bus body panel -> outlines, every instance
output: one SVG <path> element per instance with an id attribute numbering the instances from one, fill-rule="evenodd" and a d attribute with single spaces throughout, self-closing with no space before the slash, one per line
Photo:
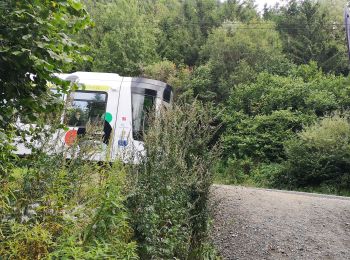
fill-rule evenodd
<path id="1" fill-rule="evenodd" d="M 62 153 L 68 158 L 75 157 L 81 148 L 83 144 L 78 142 L 75 149 L 69 149 L 73 144 L 76 138 L 83 136 L 91 129 L 95 122 L 98 127 L 92 133 L 96 138 L 83 142 L 88 142 L 98 149 L 85 159 L 99 161 L 120 159 L 126 162 L 137 162 L 138 155 L 144 153 L 143 141 L 142 137 L 143 133 L 148 126 L 147 116 L 148 110 L 158 110 L 162 105 L 169 106 L 171 101 L 171 88 L 166 83 L 150 79 L 126 77 L 122 77 L 117 74 L 109 73 L 80 72 L 69 74 L 57 74 L 56 76 L 64 80 L 70 81 L 78 85 L 78 90 L 74 91 L 69 94 L 65 94 L 61 97 L 65 103 L 65 111 L 61 118 L 61 122 L 68 126 L 67 130 L 62 129 L 56 130 L 46 142 L 46 144 L 40 143 L 34 143 L 34 147 L 44 147 L 44 151 L 49 154 Z M 17 149 L 16 153 L 22 155 L 30 154 L 31 150 L 25 147 L 24 143 L 16 142 Z M 29 128 L 31 126 L 17 121 L 17 127 L 23 129 Z M 30 136 L 25 138 L 29 142 Z"/>

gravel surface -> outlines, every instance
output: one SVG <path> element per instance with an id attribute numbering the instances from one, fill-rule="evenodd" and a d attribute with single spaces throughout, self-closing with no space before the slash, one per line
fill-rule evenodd
<path id="1" fill-rule="evenodd" d="M 223 259 L 308 259 L 350 259 L 350 199 L 345 197 L 309 194 L 309 193 L 290 192 L 221 185 L 213 185 L 211 198 L 214 218 L 214 223 L 212 231 L 212 239 Z"/>

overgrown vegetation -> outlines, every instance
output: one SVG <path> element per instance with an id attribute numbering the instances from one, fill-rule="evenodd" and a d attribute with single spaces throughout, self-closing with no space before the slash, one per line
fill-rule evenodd
<path id="1" fill-rule="evenodd" d="M 348 3 L 344 0 L 332 1 L 290 0 L 283 6 L 266 7 L 260 15 L 251 0 L 125 1 L 108 0 L 16 1 L 5 0 L 0 3 L 0 181 L 1 188 L 0 215 L 1 219 L 0 256 L 9 259 L 64 258 L 88 259 L 105 258 L 215 258 L 215 252 L 207 242 L 208 226 L 208 190 L 216 170 L 216 180 L 220 182 L 344 194 L 349 195 L 349 121 L 348 117 L 350 86 L 348 78 L 349 67 L 347 59 L 342 9 Z M 139 155 L 142 160 L 138 165 L 98 165 L 77 159 L 68 162 L 60 157 L 49 157 L 38 151 L 27 160 L 19 160 L 13 153 L 13 140 L 29 134 L 35 139 L 42 137 L 39 133 L 53 113 L 61 110 L 63 106 L 48 89 L 47 82 L 55 83 L 63 94 L 68 91 L 68 85 L 54 77 L 54 73 L 65 72 L 69 73 L 76 70 L 111 72 L 127 76 L 142 76 L 166 81 L 174 87 L 175 103 L 182 103 L 182 109 L 176 105 L 169 111 L 160 113 L 145 138 L 146 154 Z M 24 132 L 16 128 L 15 123 L 19 116 L 37 125 Z M 215 144 L 219 142 L 223 144 L 223 150 L 218 157 Z"/>
<path id="2" fill-rule="evenodd" d="M 328 116 L 311 126 L 307 127 L 294 138 L 286 142 L 285 145 L 287 160 L 285 163 L 285 172 L 281 176 L 277 175 L 277 181 L 289 188 L 297 188 L 302 187 L 307 188 L 328 187 L 345 194 L 349 192 L 350 185 L 349 162 L 349 150 L 350 124 L 348 115 L 340 115 L 336 114 L 333 116 Z"/>
<path id="3" fill-rule="evenodd" d="M 208 247 L 209 215 L 208 203 L 209 189 L 213 180 L 213 170 L 211 166 L 215 161 L 219 153 L 218 148 L 211 147 L 213 135 L 218 128 L 212 126 L 213 116 L 207 108 L 197 102 L 180 106 L 174 105 L 170 111 L 163 111 L 154 118 L 152 126 L 145 138 L 145 147 L 148 154 L 142 158 L 141 163 L 133 166 L 129 176 L 134 177 L 135 189 L 128 200 L 131 211 L 131 218 L 139 248 L 141 259 L 169 259 L 173 257 L 180 259 L 201 259 L 205 256 L 209 259 L 214 259 L 216 252 Z"/>
<path id="4" fill-rule="evenodd" d="M 77 158 L 67 161 L 61 153 L 55 156 L 48 156 L 44 154 L 34 154 L 30 157 L 19 161 L 17 166 L 10 174 L 7 182 L 3 183 L 0 195 L 1 204 L 0 217 L 0 255 L 5 259 L 96 259 L 104 258 L 137 259 L 136 243 L 132 241 L 133 233 L 129 223 L 129 215 L 124 203 L 128 192 L 125 169 L 117 162 L 113 166 L 105 165 L 100 165 Z"/>
<path id="5" fill-rule="evenodd" d="M 190 105 L 174 106 L 170 111 L 160 111 L 145 137 L 145 146 L 148 153 L 139 155 L 140 164 L 122 166 L 119 162 L 101 164 L 85 160 L 92 147 L 81 147 L 78 157 L 67 160 L 65 154 L 76 154 L 77 150 L 73 145 L 67 152 L 49 156 L 39 151 L 24 159 L 18 160 L 3 185 L 0 195 L 1 208 L 0 213 L 0 255 L 6 259 L 63 259 L 99 259 L 103 258 L 122 259 L 147 259 L 160 258 L 201 259 L 205 256 L 210 259 L 216 258 L 216 252 L 211 246 L 208 238 L 209 220 L 208 197 L 213 178 L 212 165 L 218 154 L 217 148 L 211 146 L 213 135 L 217 128 L 211 125 L 213 117 L 207 108 L 197 102 Z M 82 144 L 86 136 L 75 145 Z"/>

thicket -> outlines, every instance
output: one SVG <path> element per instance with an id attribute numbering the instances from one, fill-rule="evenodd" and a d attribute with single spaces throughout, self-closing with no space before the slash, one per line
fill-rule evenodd
<path id="1" fill-rule="evenodd" d="M 174 257 L 180 259 L 215 259 L 215 251 L 210 245 L 208 237 L 210 219 L 208 206 L 209 192 L 214 176 L 212 166 L 219 156 L 219 149 L 213 142 L 213 136 L 218 127 L 213 127 L 213 116 L 208 109 L 197 102 L 186 104 L 181 106 L 175 105 L 168 111 L 160 111 L 154 119 L 144 139 L 146 155 L 141 156 L 141 163 L 130 167 L 129 175 L 136 188 L 128 197 L 128 206 L 131 211 L 131 223 L 134 229 L 140 257 L 144 259 L 169 259 Z"/>
<path id="2" fill-rule="evenodd" d="M 317 67 L 314 62 L 309 65 L 303 65 L 290 72 L 289 76 L 278 76 L 265 73 L 259 74 L 257 80 L 253 83 L 242 84 L 237 86 L 232 92 L 227 107 L 227 112 L 224 116 L 223 120 L 226 124 L 226 130 L 223 135 L 223 138 L 226 149 L 226 155 L 230 157 L 230 151 L 235 150 L 235 155 L 238 159 L 246 156 L 251 158 L 257 162 L 279 162 L 285 158 L 283 146 L 284 142 L 292 137 L 306 125 L 310 124 L 318 118 L 326 115 L 338 109 L 347 109 L 350 105 L 350 99 L 346 93 L 349 91 L 349 81 L 345 77 L 324 74 Z"/>
<path id="3" fill-rule="evenodd" d="M 218 170 L 222 172 L 219 177 L 221 182 L 240 183 L 263 187 L 274 187 L 286 189 L 298 190 L 345 195 L 349 195 L 350 182 L 349 173 L 349 132 L 350 126 L 348 112 L 343 113 L 335 112 L 331 114 L 315 120 L 315 122 L 307 126 L 282 142 L 282 146 L 284 159 L 277 162 L 256 162 L 250 156 L 243 159 L 232 158 L 228 159 L 226 166 L 219 165 Z"/>
<path id="4" fill-rule="evenodd" d="M 305 128 L 294 138 L 285 143 L 287 159 L 284 165 L 284 173 L 276 176 L 276 181 L 290 189 L 295 188 L 303 188 L 313 190 L 321 189 L 331 192 L 337 191 L 340 193 L 349 194 L 350 182 L 350 176 L 349 172 L 350 166 L 350 156 L 349 152 L 350 142 L 350 126 L 348 114 L 342 115 L 336 114 L 332 116 L 328 116 L 311 126 Z"/>
<path id="5" fill-rule="evenodd" d="M 262 73 L 253 84 L 238 85 L 233 91 L 228 103 L 228 113 L 224 114 L 223 119 L 226 127 L 222 137 L 226 159 L 218 165 L 219 181 L 269 187 L 315 190 L 338 193 L 348 189 L 344 175 L 348 168 L 345 163 L 340 163 L 333 167 L 334 163 L 333 159 L 338 156 L 346 161 L 349 155 L 338 149 L 334 148 L 330 140 L 336 139 L 342 143 L 347 141 L 346 135 L 337 136 L 337 127 L 342 128 L 339 120 L 334 119 L 333 131 L 329 131 L 330 127 L 318 122 L 327 119 L 330 114 L 348 110 L 350 105 L 348 96 L 349 82 L 347 78 L 330 74 L 324 74 L 314 63 L 303 65 L 290 72 L 288 76 L 278 76 Z M 311 144 L 300 138 L 310 132 L 312 128 L 314 135 L 319 134 L 317 141 L 323 143 L 324 147 L 318 151 L 323 154 L 322 162 L 319 154 L 307 149 Z M 327 132 L 328 136 L 321 134 Z M 327 152 L 329 148 L 333 153 Z M 317 176 L 313 180 L 312 176 Z"/>
<path id="6" fill-rule="evenodd" d="M 146 153 L 136 154 L 140 163 L 123 165 L 119 162 L 101 164 L 85 160 L 98 151 L 94 145 L 94 152 L 87 144 L 89 137 L 83 137 L 67 151 L 50 156 L 43 152 L 54 148 L 47 147 L 47 143 L 27 158 L 13 160 L 14 167 L 8 170 L 8 177 L 3 179 L 0 195 L 0 256 L 6 259 L 133 259 L 169 259 L 175 257 L 182 259 L 215 259 L 216 253 L 209 241 L 208 234 L 210 221 L 208 203 L 209 189 L 212 183 L 214 174 L 211 167 L 218 155 L 219 150 L 213 143 L 213 135 L 218 128 L 212 125 L 213 117 L 209 110 L 198 102 L 188 105 L 178 106 L 174 105 L 171 110 L 158 112 L 144 138 Z M 75 155 L 70 160 L 64 158 L 67 154 Z"/>
<path id="7" fill-rule="evenodd" d="M 93 22 L 92 29 L 82 30 L 92 25 L 83 6 L 74 0 L 56 1 L 5 1 L 0 2 L 0 115 L 1 231 L 1 254 L 8 257 L 14 252 L 22 257 L 63 257 L 102 258 L 116 251 L 121 258 L 141 257 L 178 258 L 213 257 L 214 253 L 206 239 L 208 228 L 207 196 L 214 165 L 219 181 L 273 187 L 318 190 L 346 193 L 349 189 L 348 166 L 348 118 L 346 112 L 350 106 L 347 56 L 345 50 L 343 18 L 335 14 L 336 7 L 328 1 L 291 0 L 284 6 L 265 8 L 261 18 L 251 1 L 188 0 L 148 1 L 82 0 Z M 68 86 L 53 76 L 55 72 L 71 72 L 77 70 L 112 72 L 127 76 L 143 76 L 166 81 L 174 87 L 175 102 L 186 102 L 184 111 L 175 106 L 173 112 L 167 111 L 168 119 L 162 113 L 145 139 L 147 154 L 137 166 L 100 166 L 79 161 L 65 162 L 62 158 L 50 157 L 40 154 L 19 166 L 13 153 L 12 139 L 25 134 L 19 133 L 14 124 L 20 114 L 32 122 L 63 107 L 47 91 L 47 81 L 59 84 L 63 92 L 68 90 Z M 210 149 L 219 139 L 223 145 L 223 152 L 218 159 Z M 194 98 L 208 104 L 202 107 L 193 102 Z M 346 2 L 341 0 L 336 2 L 342 9 Z M 42 127 L 46 121 L 42 119 L 37 127 Z M 85 48 L 80 44 L 87 44 L 91 48 Z M 98 184 L 91 188 L 91 182 Z"/>

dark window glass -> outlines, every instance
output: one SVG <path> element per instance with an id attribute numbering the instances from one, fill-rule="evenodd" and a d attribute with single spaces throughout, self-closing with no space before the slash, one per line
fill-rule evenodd
<path id="1" fill-rule="evenodd" d="M 107 94 L 102 92 L 72 92 L 67 102 L 66 113 L 65 118 L 65 122 L 68 126 L 75 127 L 85 128 L 88 126 L 97 126 L 102 128 L 104 121 L 103 115 L 105 114 L 106 110 L 107 98 Z"/>
<path id="2" fill-rule="evenodd" d="M 132 100 L 132 114 L 133 132 L 133 136 L 134 140 L 143 140 L 143 134 L 147 129 L 149 125 L 149 117 L 151 112 L 155 111 L 155 104 L 157 93 L 155 90 L 146 89 L 135 87 L 133 87 L 131 96 Z"/>
<path id="3" fill-rule="evenodd" d="M 170 103 L 171 99 L 172 92 L 172 88 L 168 85 L 167 85 L 163 93 L 163 100 L 166 102 Z"/>

